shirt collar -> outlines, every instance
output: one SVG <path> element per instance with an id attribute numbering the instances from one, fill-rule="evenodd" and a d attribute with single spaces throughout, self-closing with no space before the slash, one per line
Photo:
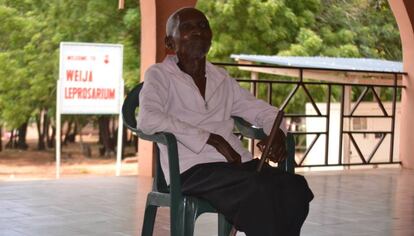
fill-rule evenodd
<path id="1" fill-rule="evenodd" d="M 206 76 L 207 80 L 206 89 L 206 99 L 208 99 L 220 85 L 224 80 L 227 76 L 227 73 L 224 73 L 217 68 L 216 66 L 212 64 L 208 61 L 206 61 Z M 177 64 L 179 61 L 178 57 L 175 54 L 171 55 L 171 54 L 166 56 L 163 62 L 167 67 L 169 71 L 175 75 L 180 79 L 185 81 L 185 82 L 190 84 L 195 87 L 195 85 L 191 77 L 180 69 Z"/>

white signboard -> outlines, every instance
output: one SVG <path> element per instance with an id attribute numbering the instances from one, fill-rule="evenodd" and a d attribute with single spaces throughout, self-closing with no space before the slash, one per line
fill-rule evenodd
<path id="1" fill-rule="evenodd" d="M 60 110 L 61 114 L 118 114 L 120 110 L 120 97 L 123 84 L 122 79 L 123 46 L 116 44 L 73 43 L 67 42 L 62 42 L 60 46 L 60 69 L 59 73 L 60 83 Z"/>
<path id="2" fill-rule="evenodd" d="M 123 100 L 123 85 L 122 75 L 123 55 L 123 46 L 118 44 L 73 43 L 71 42 L 62 42 L 60 45 L 60 58 L 59 79 L 57 82 L 56 124 L 56 177 L 60 178 L 61 144 L 61 114 L 119 114 L 118 127 L 122 127 L 121 101 Z M 117 148 L 116 167 L 116 175 L 120 176 L 121 160 L 121 148 Z M 118 128 L 118 134 L 117 147 L 122 147 L 122 128 Z"/>

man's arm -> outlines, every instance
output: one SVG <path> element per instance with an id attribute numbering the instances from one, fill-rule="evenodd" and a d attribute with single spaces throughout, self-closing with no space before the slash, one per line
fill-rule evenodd
<path id="1" fill-rule="evenodd" d="M 272 106 L 262 100 L 256 98 L 248 91 L 240 87 L 240 85 L 233 79 L 231 79 L 233 84 L 234 100 L 232 110 L 232 115 L 241 117 L 255 126 L 263 128 L 264 132 L 269 135 L 272 129 L 276 116 L 279 112 L 278 108 Z M 286 150 L 285 143 L 287 130 L 283 119 L 279 128 L 280 129 L 275 130 L 275 135 L 272 143 L 270 143 L 270 149 L 269 156 L 267 156 L 271 161 L 276 162 L 283 160 L 286 156 Z M 262 152 L 264 151 L 264 146 L 269 143 L 268 137 L 257 144 L 257 145 Z"/>
<path id="2" fill-rule="evenodd" d="M 234 78 L 229 78 L 231 81 L 234 95 L 231 115 L 240 117 L 244 119 L 255 126 L 263 128 L 264 132 L 269 135 L 273 125 L 275 119 L 279 109 L 269 104 L 262 100 L 255 97 L 248 91 L 240 86 Z M 285 134 L 287 133 L 284 120 L 280 127 Z"/>
<path id="3" fill-rule="evenodd" d="M 216 150 L 224 156 L 229 163 L 240 164 L 241 164 L 241 157 L 230 145 L 222 136 L 215 134 L 211 133 L 206 143 L 216 148 Z"/>

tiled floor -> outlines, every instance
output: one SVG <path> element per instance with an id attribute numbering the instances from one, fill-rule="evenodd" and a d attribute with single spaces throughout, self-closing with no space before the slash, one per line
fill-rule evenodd
<path id="1" fill-rule="evenodd" d="M 87 177 L 87 178 L 21 182 L 0 182 L 0 236 L 31 235 L 54 236 L 65 235 L 69 236 L 76 235 L 139 235 L 141 227 L 146 195 L 151 186 L 151 179 L 144 177 Z M 310 185 L 315 194 L 315 198 L 311 205 L 311 211 L 302 231 L 302 235 L 317 236 L 345 235 L 374 236 L 414 236 L 414 171 L 395 169 L 377 169 L 370 170 L 323 172 L 314 172 L 306 175 Z M 216 216 L 212 214 L 201 215 L 197 222 L 195 235 L 216 235 Z M 168 235 L 169 221 L 168 210 L 162 209 L 157 217 L 156 228 L 154 235 Z"/>

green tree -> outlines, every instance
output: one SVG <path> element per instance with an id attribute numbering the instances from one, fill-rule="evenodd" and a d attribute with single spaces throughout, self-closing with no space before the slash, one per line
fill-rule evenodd
<path id="1" fill-rule="evenodd" d="M 214 35 L 212 47 L 208 58 L 213 61 L 230 61 L 230 54 L 249 54 L 295 56 L 317 56 L 381 58 L 395 60 L 401 60 L 401 47 L 397 25 L 386 0 L 305 0 L 297 1 L 275 0 L 222 0 L 218 1 L 198 0 L 198 8 L 205 12 L 209 18 Z M 287 112 L 304 112 L 304 105 L 307 99 L 303 93 L 295 96 Z M 282 103 L 281 98 L 286 97 L 290 90 L 289 86 L 274 86 L 274 92 L 278 96 L 271 99 L 276 106 Z M 310 86 L 309 89 L 316 101 L 325 101 L 327 97 L 322 86 Z M 238 78 L 248 76 L 248 74 L 230 69 L 232 75 Z M 266 87 L 259 88 L 259 97 L 265 97 Z M 261 75 L 261 78 L 275 78 L 267 75 Z M 339 94 L 334 88 L 334 94 Z M 334 99 L 339 97 L 334 95 Z"/>
<path id="2" fill-rule="evenodd" d="M 294 43 L 296 37 L 301 28 L 306 28 L 314 24 L 315 20 L 314 14 L 319 12 L 320 4 L 319 0 L 288 1 L 276 0 L 271 1 L 253 0 L 232 0 L 218 1 L 198 0 L 198 7 L 210 17 L 210 21 L 214 34 L 212 47 L 209 55 L 210 59 L 221 61 L 229 61 L 229 55 L 242 53 L 249 54 L 255 54 L 276 55 L 280 51 L 289 48 L 290 44 Z"/>
<path id="3" fill-rule="evenodd" d="M 2 26 L 0 30 L 0 122 L 4 124 L 10 129 L 17 128 L 32 118 L 44 127 L 38 127 L 39 133 L 39 149 L 44 147 L 44 139 L 48 136 L 44 132 L 49 130 L 43 126 L 51 124 L 55 113 L 56 87 L 56 81 L 58 77 L 59 44 L 62 41 L 113 43 L 119 43 L 124 44 L 124 79 L 129 87 L 133 86 L 133 81 L 137 81 L 139 61 L 139 12 L 137 2 L 131 0 L 126 2 L 127 11 L 117 11 L 117 1 L 107 0 L 72 1 L 66 0 L 49 1 L 33 0 L 18 1 L 10 0 L 0 0 L 0 18 Z"/>
<path id="4" fill-rule="evenodd" d="M 209 55 L 211 60 L 228 61 L 230 54 L 251 54 L 274 55 L 310 56 L 358 57 L 381 58 L 396 60 L 401 60 L 401 45 L 396 22 L 386 0 L 306 0 L 296 1 L 274 0 L 223 0 L 219 1 L 199 0 L 198 7 L 210 17 L 211 26 L 214 33 L 213 44 Z"/>

